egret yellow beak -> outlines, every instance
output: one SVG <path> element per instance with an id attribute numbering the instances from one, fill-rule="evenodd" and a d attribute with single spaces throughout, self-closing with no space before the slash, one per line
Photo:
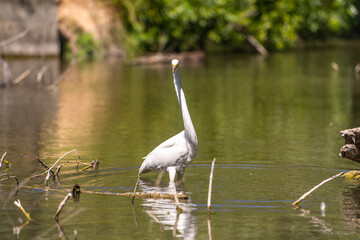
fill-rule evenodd
<path id="1" fill-rule="evenodd" d="M 179 61 L 177 59 L 173 59 L 172 62 L 172 72 L 173 74 L 176 70 L 176 69 L 178 66 Z"/>

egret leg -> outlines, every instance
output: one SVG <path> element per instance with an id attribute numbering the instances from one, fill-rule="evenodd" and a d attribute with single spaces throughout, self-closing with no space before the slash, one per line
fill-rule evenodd
<path id="1" fill-rule="evenodd" d="M 134 203 L 135 196 L 137 188 L 140 182 L 140 175 L 139 173 L 138 177 L 134 190 L 132 198 L 132 203 Z"/>
<path id="2" fill-rule="evenodd" d="M 155 185 L 157 188 L 159 186 L 162 178 L 164 174 L 164 172 L 160 172 L 157 178 Z"/>
<path id="3" fill-rule="evenodd" d="M 184 169 L 181 171 L 177 172 L 177 180 L 176 184 L 177 186 L 181 184 L 182 183 L 182 179 L 185 172 L 185 169 Z"/>
<path id="4" fill-rule="evenodd" d="M 169 174 L 170 182 L 169 186 L 172 187 L 174 195 L 175 202 L 177 206 L 177 210 L 180 214 L 182 211 L 182 209 L 181 209 L 179 201 L 177 196 L 175 180 L 176 172 L 176 168 L 174 167 L 169 167 L 168 170 Z"/>

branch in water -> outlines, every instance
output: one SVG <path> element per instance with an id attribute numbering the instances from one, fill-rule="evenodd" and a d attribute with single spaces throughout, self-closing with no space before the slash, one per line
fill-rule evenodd
<path id="1" fill-rule="evenodd" d="M 165 193 L 147 192 L 136 192 L 135 195 L 136 198 L 140 198 L 149 199 L 149 198 L 154 199 L 174 199 L 174 194 L 169 193 Z M 103 192 L 98 192 L 86 191 L 82 191 L 82 193 L 93 194 L 112 195 L 129 197 L 133 197 L 133 193 L 127 192 L 129 193 L 123 193 Z M 188 195 L 183 192 L 177 193 L 178 199 L 184 200 L 186 200 L 188 199 Z"/>
<path id="2" fill-rule="evenodd" d="M 14 201 L 14 204 L 21 210 L 28 220 L 32 220 L 29 213 L 27 213 L 21 204 L 20 200 L 19 199 L 16 201 Z"/>
<path id="3" fill-rule="evenodd" d="M 36 158 L 42 166 L 48 170 L 49 170 L 49 167 L 38 157 L 36 157 Z M 50 172 L 53 174 L 55 173 L 51 170 Z"/>
<path id="4" fill-rule="evenodd" d="M 211 170 L 209 180 L 208 198 L 207 209 L 208 207 L 208 212 L 210 212 L 211 204 L 211 198 L 212 188 L 213 174 L 216 158 L 214 158 L 212 162 Z"/>
<path id="5" fill-rule="evenodd" d="M 332 180 L 342 175 L 343 174 L 345 173 L 343 172 L 341 172 L 323 181 L 319 184 L 314 187 L 309 191 L 307 192 L 299 198 L 299 199 L 292 203 L 293 205 L 297 205 L 299 203 L 303 200 L 314 191 L 321 186 L 327 182 Z"/>
<path id="6" fill-rule="evenodd" d="M 80 159 L 80 157 L 77 152 L 76 150 L 72 150 L 68 152 L 63 155 L 43 174 L 47 173 L 47 175 L 45 179 L 45 185 L 46 185 L 50 177 L 50 172 L 61 159 L 70 153 L 73 152 L 76 154 L 79 159 Z"/>
<path id="7" fill-rule="evenodd" d="M 67 201 L 72 195 L 71 191 L 70 193 L 68 193 L 60 204 L 59 203 L 58 209 L 55 215 L 55 219 L 59 218 L 58 217 L 58 216 L 65 205 Z"/>
<path id="8" fill-rule="evenodd" d="M 14 178 L 16 181 L 16 186 L 19 186 L 19 182 L 16 176 L 7 176 L 7 178 L 1 179 L 0 178 L 0 182 L 10 179 Z"/>

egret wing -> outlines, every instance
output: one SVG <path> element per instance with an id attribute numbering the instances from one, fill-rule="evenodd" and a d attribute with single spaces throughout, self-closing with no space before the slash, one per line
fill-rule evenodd
<path id="1" fill-rule="evenodd" d="M 158 146 L 151 152 L 147 155 L 139 170 L 139 173 L 145 173 L 154 170 L 160 171 L 164 171 L 170 166 L 176 166 L 181 167 L 186 161 L 188 153 L 186 146 L 186 142 L 184 136 L 184 130 L 178 134 L 170 138 Z"/>

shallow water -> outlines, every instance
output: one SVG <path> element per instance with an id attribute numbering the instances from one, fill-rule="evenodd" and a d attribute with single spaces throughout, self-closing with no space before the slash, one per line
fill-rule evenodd
<path id="1" fill-rule="evenodd" d="M 160 143 L 183 129 L 180 112 L 173 85 L 170 65 L 131 66 L 115 61 L 79 64 L 69 72 L 56 89 L 50 90 L 45 86 L 23 84 L 11 89 L 0 89 L 0 150 L 8 153 L 7 158 L 12 164 L 8 174 L 17 176 L 20 180 L 45 170 L 35 160 L 36 155 L 50 165 L 66 152 L 77 149 L 83 163 L 100 159 L 99 171 L 76 171 L 76 164 L 67 164 L 61 169 L 59 183 L 50 180 L 48 189 L 44 189 L 44 177 L 31 180 L 14 195 L 14 179 L 1 182 L 0 193 L 3 207 L 0 213 L 0 235 L 2 239 L 73 239 L 75 229 L 78 239 L 166 239 L 170 238 L 199 239 L 321 239 L 338 238 L 357 239 L 360 228 L 360 187 L 341 178 L 329 182 L 301 203 L 302 209 L 293 209 L 291 203 L 321 181 L 343 170 L 357 169 L 359 164 L 337 157 L 343 142 L 339 134 L 340 130 L 360 126 L 360 81 L 354 77 L 353 68 L 359 60 L 360 45 L 350 43 L 345 47 L 316 51 L 276 53 L 265 59 L 252 55 L 210 55 L 203 64 L 181 63 L 182 83 L 199 141 L 198 157 L 187 168 L 183 184 L 177 188 L 190 196 L 189 201 L 181 203 L 185 213 L 177 215 L 174 203 L 168 200 L 137 199 L 133 208 L 128 197 L 85 193 L 85 191 L 122 193 L 132 191 L 137 178 L 137 169 L 145 155 Z M 158 174 L 150 173 L 143 176 L 140 191 L 168 192 L 168 176 L 164 175 L 159 186 L 154 185 Z M 79 183 L 83 191 L 78 202 L 69 200 L 60 215 L 58 224 L 53 218 L 58 206 L 74 183 Z M 209 220 L 206 206 L 211 160 L 217 157 L 214 175 L 211 218 Z M 27 223 L 22 213 L 12 202 L 18 198 L 34 220 Z M 336 72 L 330 66 L 335 61 L 341 69 Z M 76 161 L 76 156 L 70 154 L 63 159 Z M 21 64 L 21 60 L 11 60 L 10 64 Z M 320 208 L 321 202 L 325 203 L 325 210 Z"/>

